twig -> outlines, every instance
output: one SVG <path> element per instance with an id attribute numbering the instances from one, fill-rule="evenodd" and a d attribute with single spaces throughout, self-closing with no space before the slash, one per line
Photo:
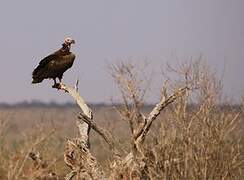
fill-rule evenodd
<path id="1" fill-rule="evenodd" d="M 77 172 L 73 170 L 74 171 L 72 171 L 65 176 L 65 180 L 71 180 L 77 173 Z"/>

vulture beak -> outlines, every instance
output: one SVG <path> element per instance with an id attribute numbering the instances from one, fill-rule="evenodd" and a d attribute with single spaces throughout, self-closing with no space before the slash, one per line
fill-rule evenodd
<path id="1" fill-rule="evenodd" d="M 75 44 L 75 40 L 72 39 L 71 43 L 74 44 Z"/>

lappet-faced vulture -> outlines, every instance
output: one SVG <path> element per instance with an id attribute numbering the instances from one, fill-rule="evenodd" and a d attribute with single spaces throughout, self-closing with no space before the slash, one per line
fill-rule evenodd
<path id="1" fill-rule="evenodd" d="M 59 80 L 59 82 L 61 82 L 63 75 L 63 74 L 67 69 L 71 68 L 75 59 L 75 54 L 71 52 L 70 53 L 71 44 L 74 44 L 75 42 L 73 39 L 69 38 L 65 38 L 64 43 L 63 43 L 61 48 L 52 54 L 51 54 L 40 61 L 38 66 L 33 70 L 32 76 L 33 80 L 32 83 L 40 83 L 45 79 L 46 79 L 50 78 L 54 80 L 54 86 L 57 84 L 56 79 L 57 77 Z"/>

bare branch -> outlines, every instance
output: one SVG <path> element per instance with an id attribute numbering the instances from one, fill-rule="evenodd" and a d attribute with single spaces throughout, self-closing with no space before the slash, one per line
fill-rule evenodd
<path id="1" fill-rule="evenodd" d="M 166 99 L 163 95 L 160 101 L 154 108 L 150 113 L 147 119 L 146 125 L 145 125 L 141 134 L 138 138 L 139 142 L 143 142 L 145 139 L 145 137 L 149 130 L 153 122 L 158 116 L 163 109 L 173 102 L 179 97 L 183 95 L 188 88 L 189 87 L 183 87 L 185 88 L 181 88 L 176 91 L 170 96 L 167 98 Z"/>
<path id="2" fill-rule="evenodd" d="M 116 157 L 121 157 L 118 150 L 117 149 L 115 145 L 115 143 L 113 139 L 111 134 L 106 130 L 98 126 L 95 122 L 91 120 L 83 114 L 81 113 L 79 113 L 78 118 L 85 122 L 86 123 L 94 130 L 100 135 L 102 136 L 105 141 L 109 146 L 110 149 Z"/>
<path id="3" fill-rule="evenodd" d="M 93 117 L 92 110 L 88 107 L 83 99 L 79 94 L 77 91 L 78 87 L 78 80 L 76 83 L 76 87 L 74 88 L 68 86 L 62 83 L 58 84 L 55 86 L 53 87 L 59 90 L 63 90 L 68 93 L 73 97 L 75 101 L 81 109 L 86 116 L 90 119 L 94 118 Z"/>
<path id="4" fill-rule="evenodd" d="M 79 180 L 81 176 L 82 177 L 86 177 L 89 179 L 104 179 L 103 171 L 101 169 L 98 164 L 96 159 L 94 158 L 90 152 L 89 139 L 89 135 L 90 127 L 89 123 L 85 123 L 82 121 L 77 121 L 76 123 L 79 130 L 80 136 L 79 138 L 76 138 L 72 140 L 68 140 L 66 143 L 66 150 L 64 154 L 64 160 L 66 164 L 66 165 L 70 167 L 72 171 L 68 174 L 67 174 L 65 178 L 66 180 L 70 180 L 76 175 Z M 70 94 L 74 99 L 81 110 L 81 114 L 87 118 L 85 119 L 91 121 L 93 118 L 92 110 L 89 108 L 81 96 L 79 95 L 78 90 L 78 80 L 74 88 L 70 87 L 62 83 L 63 84 L 58 84 L 53 87 L 59 90 L 64 90 L 65 92 Z"/>

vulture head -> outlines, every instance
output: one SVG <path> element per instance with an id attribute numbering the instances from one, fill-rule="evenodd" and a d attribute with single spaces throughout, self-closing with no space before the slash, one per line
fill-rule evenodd
<path id="1" fill-rule="evenodd" d="M 66 39 L 65 37 L 64 44 L 65 44 L 69 46 L 72 44 L 75 44 L 75 40 L 74 40 L 69 37 L 67 37 Z"/>
<path id="2" fill-rule="evenodd" d="M 66 39 L 65 37 L 64 43 L 61 45 L 63 46 L 62 51 L 67 51 L 68 50 L 69 51 L 71 47 L 71 44 L 75 44 L 75 40 L 71 39 L 73 38 L 68 37 Z"/>

